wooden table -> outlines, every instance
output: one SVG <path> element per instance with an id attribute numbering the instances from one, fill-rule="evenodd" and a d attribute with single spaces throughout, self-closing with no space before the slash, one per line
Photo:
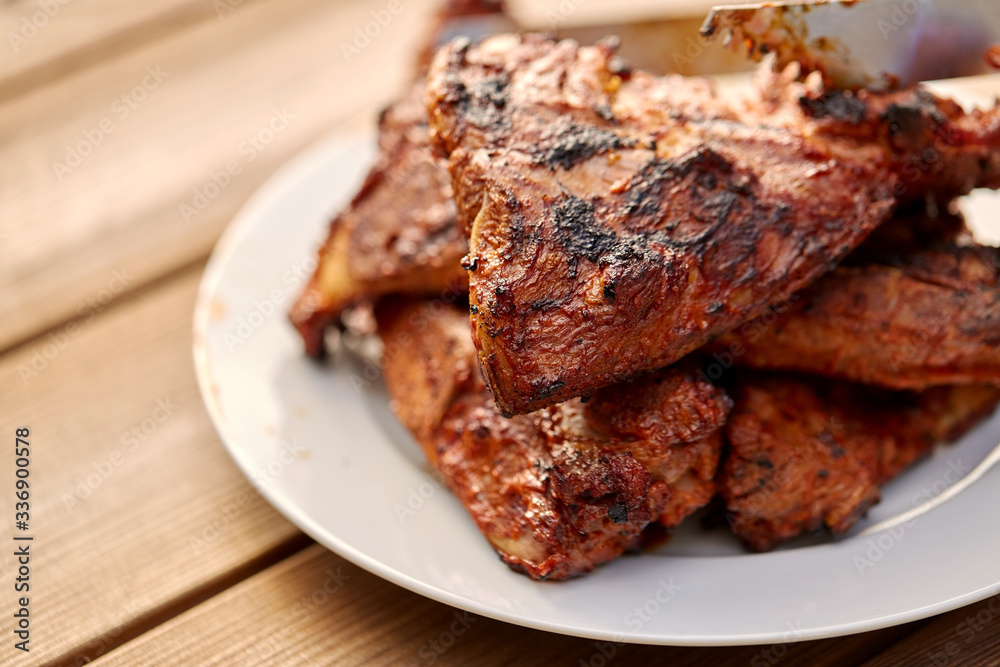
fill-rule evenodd
<path id="1" fill-rule="evenodd" d="M 17 564 L 11 548 L 15 456 L 0 456 L 3 584 L 0 663 L 7 665 L 80 664 L 92 660 L 101 665 L 406 664 L 604 664 L 609 651 L 615 664 L 809 664 L 986 663 L 1000 660 L 1000 604 L 996 599 L 927 620 L 847 638 L 774 646 L 709 649 L 605 645 L 521 628 L 481 617 L 446 650 L 437 642 L 454 622 L 456 610 L 406 591 L 361 570 L 308 539 L 255 493 L 220 444 L 197 392 L 191 357 L 192 314 L 198 281 L 213 244 L 238 207 L 276 168 L 309 143 L 340 125 L 368 123 L 405 81 L 433 0 L 406 0 L 405 12 L 348 63 L 339 46 L 385 2 L 308 0 L 12 0 L 0 5 L 6 42 L 0 49 L 0 419 L 8 441 L 19 426 L 30 426 L 31 470 L 30 653 L 14 650 L 11 631 L 16 599 L 10 587 Z M 208 182 L 278 110 L 294 118 L 213 197 L 199 200 Z M 524 10 L 543 16 L 544 3 L 522 2 Z M 679 8 L 696 16 L 705 2 Z M 615 3 L 618 17 L 628 15 L 628 3 Z M 979 619 L 978 631 L 969 634 L 968 618 Z"/>

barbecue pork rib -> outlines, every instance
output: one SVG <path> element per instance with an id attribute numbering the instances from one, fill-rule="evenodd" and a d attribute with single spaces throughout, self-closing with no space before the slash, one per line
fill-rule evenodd
<path id="1" fill-rule="evenodd" d="M 390 293 L 437 294 L 466 289 L 467 278 L 459 263 L 467 251 L 467 240 L 456 228 L 450 181 L 444 162 L 434 157 L 428 142 L 427 116 L 424 104 L 425 78 L 430 59 L 437 48 L 458 33 L 480 35 L 517 29 L 515 22 L 506 14 L 502 0 L 447 0 L 435 15 L 416 63 L 415 81 L 404 96 L 381 114 L 379 121 L 379 154 L 362 187 L 345 210 L 332 221 L 327 238 L 319 250 L 317 269 L 289 315 L 301 335 L 308 355 L 319 357 L 325 352 L 323 337 L 326 327 L 340 322 L 345 309 L 360 303 L 369 304 Z"/>
<path id="2" fill-rule="evenodd" d="M 937 387 L 920 393 L 895 392 L 824 379 L 793 375 L 746 372 L 738 374 L 731 389 L 735 405 L 725 428 L 728 445 L 718 479 L 719 491 L 726 505 L 728 523 L 736 535 L 753 551 L 765 551 L 798 534 L 825 528 L 837 536 L 846 532 L 880 497 L 879 487 L 925 456 L 936 443 L 955 440 L 995 409 L 1000 397 L 1000 389 L 987 385 Z"/>
<path id="3" fill-rule="evenodd" d="M 586 405 L 577 399 L 536 413 L 505 419 L 499 413 L 482 379 L 464 311 L 432 302 L 404 304 L 388 299 L 377 310 L 385 352 L 385 379 L 396 413 L 507 565 L 536 579 L 562 579 L 584 573 L 638 545 L 639 535 L 649 522 L 659 519 L 669 528 L 712 498 L 721 446 L 721 426 L 732 403 L 722 391 L 681 368 L 667 369 L 626 386 L 604 388 Z"/>
<path id="4" fill-rule="evenodd" d="M 801 292 L 788 303 L 716 339 L 708 348 L 745 367 L 803 371 L 898 389 L 920 389 L 936 385 L 990 383 L 1000 385 L 1000 249 L 975 245 L 965 246 L 935 243 L 921 250 L 886 253 L 875 260 L 868 251 L 861 253 L 867 263 L 840 266 Z"/>
<path id="5" fill-rule="evenodd" d="M 365 300 L 373 300 L 390 293 L 438 294 L 452 286 L 464 291 L 467 277 L 459 262 L 467 250 L 467 241 L 457 225 L 448 172 L 432 153 L 428 142 L 427 115 L 423 103 L 425 84 L 422 80 L 413 85 L 406 97 L 386 110 L 379 120 L 379 157 L 350 205 L 332 221 L 328 237 L 319 250 L 317 269 L 291 311 L 290 318 L 304 340 L 307 353 L 315 357 L 324 353 L 323 332 L 328 326 L 337 322 L 345 308 Z"/>
<path id="6" fill-rule="evenodd" d="M 468 259 L 473 334 L 487 381 L 504 415 L 528 412 L 665 365 L 781 301 L 831 268 L 892 212 L 898 197 L 907 200 L 926 185 L 925 180 L 905 178 L 910 160 L 943 134 L 952 142 L 934 154 L 937 162 L 962 166 L 935 173 L 935 189 L 943 200 L 977 185 L 997 185 L 997 112 L 969 116 L 921 91 L 839 97 L 776 77 L 783 88 L 745 101 L 722 102 L 704 80 L 629 72 L 609 44 L 581 48 L 573 41 L 554 42 L 535 35 L 491 37 L 476 46 L 457 39 L 438 52 L 427 78 L 432 143 L 448 156 L 459 219 L 471 238 Z"/>

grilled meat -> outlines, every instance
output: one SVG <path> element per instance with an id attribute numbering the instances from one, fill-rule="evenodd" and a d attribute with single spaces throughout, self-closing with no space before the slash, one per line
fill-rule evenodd
<path id="1" fill-rule="evenodd" d="M 662 516 L 666 526 L 676 525 L 685 515 L 708 502 L 714 491 L 714 477 L 721 449 L 721 428 L 731 403 L 721 390 L 681 369 L 668 369 L 627 386 L 604 388 L 587 405 L 578 400 L 508 420 L 501 416 L 481 378 L 465 312 L 435 303 L 405 305 L 387 301 L 379 309 L 379 322 L 385 348 L 385 378 L 397 415 L 420 443 L 427 456 L 505 562 L 535 579 L 561 579 L 584 573 L 638 545 L 639 534 L 650 521 Z"/>
<path id="2" fill-rule="evenodd" d="M 735 404 L 725 430 L 729 446 L 720 471 L 718 488 L 726 504 L 728 522 L 736 535 L 752 550 L 765 551 L 796 535 L 824 528 L 837 535 L 845 533 L 879 498 L 879 487 L 928 453 L 935 443 L 956 439 L 994 409 L 1000 399 L 1000 389 L 990 386 L 937 387 L 921 393 L 893 392 L 839 382 L 786 375 L 740 373 L 732 390 Z"/>
<path id="3" fill-rule="evenodd" d="M 747 367 L 804 371 L 899 389 L 916 389 L 945 384 L 1000 383 L 1000 249 L 978 246 L 935 245 L 917 252 L 883 256 L 883 262 L 839 267 L 777 309 L 716 339 L 709 348 Z"/>
<path id="4" fill-rule="evenodd" d="M 926 202 L 919 202 L 896 211 L 890 219 L 875 229 L 857 249 L 843 259 L 842 265 L 853 266 L 864 266 L 870 264 L 889 264 L 933 247 L 954 245 L 965 246 L 975 245 L 974 237 L 959 209 L 957 199 L 941 206 L 933 198 Z"/>
<path id="5" fill-rule="evenodd" d="M 379 158 L 348 207 L 332 221 L 328 237 L 320 249 L 317 268 L 289 315 L 303 338 L 307 353 L 313 356 L 323 355 L 323 329 L 337 322 L 346 307 L 395 292 L 436 294 L 452 285 L 464 290 L 467 277 L 459 262 L 467 250 L 467 241 L 455 223 L 455 210 L 447 171 L 432 154 L 428 141 L 426 112 L 423 105 L 424 82 L 413 84 L 407 96 L 384 112 L 379 120 Z"/>
<path id="6" fill-rule="evenodd" d="M 367 303 L 391 293 L 436 294 L 466 289 L 467 278 L 459 263 L 467 250 L 467 240 L 456 228 L 450 181 L 445 165 L 433 155 L 428 143 L 427 116 L 423 101 L 427 66 L 435 49 L 459 33 L 480 35 L 517 28 L 514 22 L 506 15 L 502 0 L 448 0 L 435 16 L 417 60 L 416 80 L 405 96 L 383 112 L 379 120 L 379 156 L 361 188 L 346 209 L 331 222 L 328 236 L 320 249 L 316 271 L 289 315 L 301 335 L 308 354 L 317 358 L 324 353 L 323 332 L 330 325 L 339 324 L 345 309 L 360 303 Z"/>
<path id="7" fill-rule="evenodd" d="M 781 73 L 764 67 L 756 72 L 761 98 L 747 108 L 748 121 L 781 126 L 801 132 L 807 124 L 809 133 L 819 140 L 838 144 L 850 150 L 870 151 L 874 158 L 884 163 L 885 177 L 891 179 L 893 195 L 902 202 L 922 202 L 931 197 L 946 202 L 977 187 L 998 189 L 1000 184 L 1000 100 L 988 109 L 977 109 L 967 112 L 955 101 L 938 97 L 920 86 L 889 92 L 823 90 L 819 77 L 813 77 L 812 83 L 796 83 L 797 67 L 793 65 Z"/>
<path id="8" fill-rule="evenodd" d="M 788 81 L 785 89 L 745 102 L 723 103 L 703 80 L 629 72 L 608 44 L 586 48 L 537 36 L 491 37 L 476 47 L 458 39 L 438 52 L 428 77 L 428 98 L 433 142 L 448 158 L 460 221 L 470 235 L 469 274 L 473 334 L 486 378 L 504 415 L 529 412 L 669 364 L 718 335 L 741 324 L 815 280 L 889 216 L 898 198 L 912 194 L 902 174 L 908 159 L 927 147 L 928 127 L 946 128 L 955 146 L 939 159 L 978 165 L 976 173 L 940 173 L 937 189 L 950 194 L 997 182 L 996 133 L 974 132 L 1000 116 L 967 117 L 927 93 L 908 91 L 884 99 L 873 95 L 840 100 Z"/>

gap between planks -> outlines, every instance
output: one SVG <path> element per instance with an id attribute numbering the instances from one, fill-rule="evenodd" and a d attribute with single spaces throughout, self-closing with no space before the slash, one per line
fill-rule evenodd
<path id="1" fill-rule="evenodd" d="M 232 588 L 109 653 L 95 663 L 101 667 L 135 664 L 142 659 L 165 665 L 255 665 L 368 664 L 517 665 L 540 667 L 556 664 L 686 665 L 772 665 L 859 664 L 922 628 L 923 621 L 848 637 L 787 644 L 703 648 L 611 643 L 536 630 L 467 613 L 423 597 L 376 577 L 317 544 Z"/>
<path id="2" fill-rule="evenodd" d="M 61 667 L 86 663 L 106 654 L 210 599 L 222 592 L 304 550 L 315 543 L 306 535 L 301 533 L 224 575 L 197 588 L 159 608 L 153 609 L 115 631 L 94 638 L 86 645 L 45 663 L 45 667 Z M 89 648 L 96 644 L 101 647 L 101 652 L 95 655 Z"/>

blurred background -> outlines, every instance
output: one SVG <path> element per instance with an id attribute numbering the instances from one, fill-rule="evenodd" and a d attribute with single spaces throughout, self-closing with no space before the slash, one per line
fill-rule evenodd
<path id="1" fill-rule="evenodd" d="M 243 203 L 283 163 L 328 133 L 367 129 L 411 76 L 442 0 L 0 0 L 0 371 L 0 424 L 5 438 L 23 424 L 32 430 L 33 518 L 37 520 L 32 653 L 15 656 L 7 639 L 0 648 L 0 664 L 124 664 L 149 664 L 150 646 L 169 664 L 329 664 L 335 655 L 387 664 L 427 661 L 421 650 L 454 622 L 454 611 L 377 579 L 313 543 L 260 498 L 227 456 L 201 403 L 191 363 L 191 319 L 198 282 L 216 239 Z M 712 3 L 704 0 L 510 0 L 508 9 L 520 25 L 571 34 L 587 42 L 615 31 L 625 37 L 625 53 L 638 67 L 689 74 L 728 73 L 751 69 L 743 59 L 697 40 L 697 30 Z M 575 664 L 606 664 L 607 653 L 595 643 L 527 630 L 483 619 L 468 632 L 475 639 L 448 656 L 465 665 L 482 658 L 474 649 L 489 644 L 502 659 L 546 642 L 532 657 L 538 665 L 559 657 Z M 854 638 L 777 648 L 803 663 L 833 656 L 850 665 L 914 631 L 905 625 Z M 711 655 L 716 664 L 775 664 L 765 647 L 745 647 Z M 4 543 L 9 543 L 13 458 L 0 457 Z M 626 646 L 617 650 L 619 663 L 658 662 L 669 655 Z M 709 659 L 703 649 L 671 649 L 671 662 L 695 664 Z M 14 557 L 5 547 L 0 562 L 6 591 Z M 953 636 L 956 617 L 942 622 L 944 640 Z M 981 91 L 984 99 L 997 93 L 996 79 Z M 13 603 L 11 594 L 0 598 L 0 610 Z M 354 584 L 331 596 L 347 578 Z"/>
<path id="2" fill-rule="evenodd" d="M 9 0 L 0 5 L 6 43 L 0 50 L 0 267 L 0 284 L 18 286 L 0 293 L 0 350 L 22 340 L 39 326 L 51 326 L 74 314 L 82 298 L 104 287 L 112 267 L 129 269 L 128 292 L 168 272 L 205 258 L 222 229 L 240 205 L 265 178 L 300 149 L 340 125 L 371 122 L 374 113 L 393 98 L 410 75 L 441 0 L 399 0 L 400 12 L 375 30 L 365 26 L 386 10 L 387 0 L 151 0 L 139 3 L 116 0 Z M 661 68 L 693 73 L 748 67 L 735 56 L 697 41 L 697 30 L 711 3 L 706 0 L 653 1 L 649 0 L 515 0 L 509 3 L 513 17 L 525 25 L 543 29 L 637 22 L 631 29 L 663 40 L 662 52 L 646 47 L 646 60 L 659 61 Z M 234 159 L 240 162 L 240 173 L 216 192 L 212 177 Z M 282 128 L 249 148 L 243 143 L 269 125 L 277 112 L 284 112 Z M 26 307 L 32 310 L 30 321 L 14 315 Z M 594 38 L 609 31 L 596 27 Z"/>

